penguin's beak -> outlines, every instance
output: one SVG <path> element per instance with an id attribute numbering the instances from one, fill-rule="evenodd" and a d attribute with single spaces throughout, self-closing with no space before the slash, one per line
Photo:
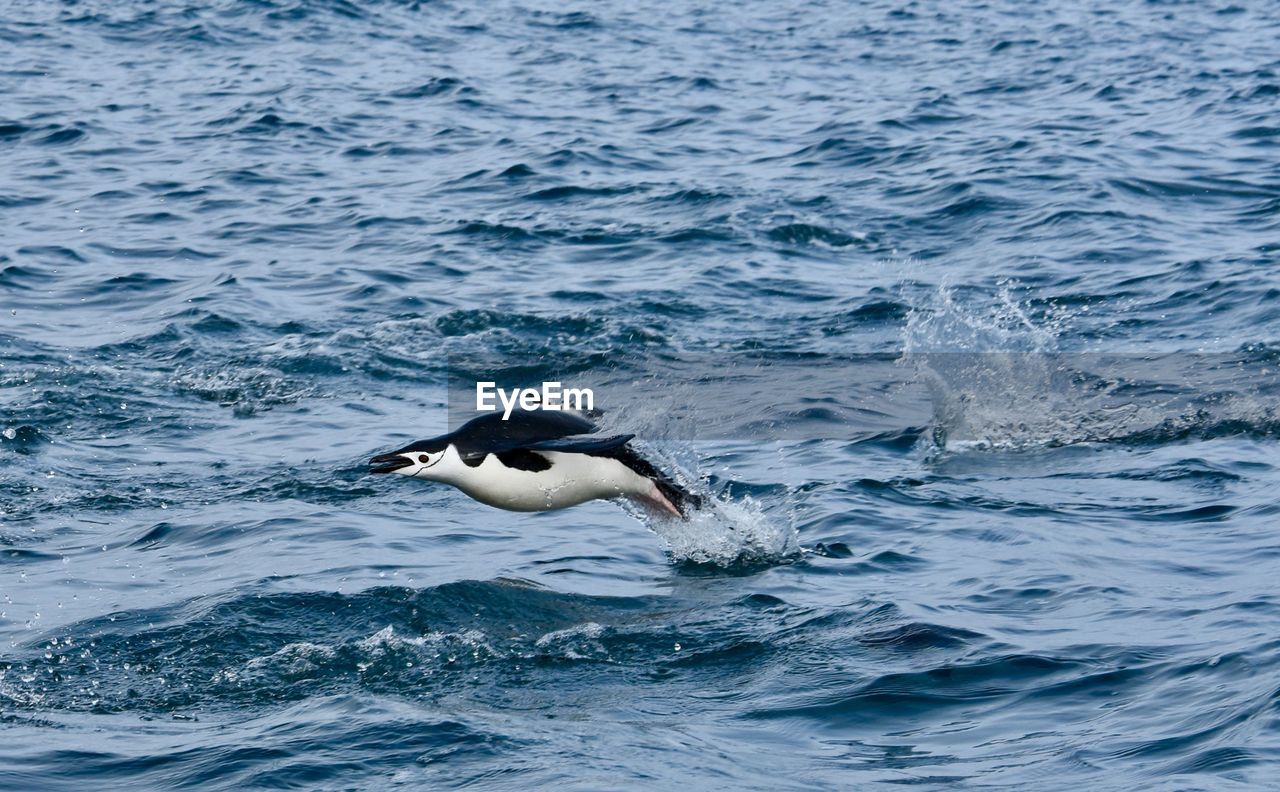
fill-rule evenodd
<path id="1" fill-rule="evenodd" d="M 370 461 L 370 473 L 377 474 L 381 474 L 392 473 L 413 463 L 411 460 L 400 453 L 393 452 L 373 457 Z"/>

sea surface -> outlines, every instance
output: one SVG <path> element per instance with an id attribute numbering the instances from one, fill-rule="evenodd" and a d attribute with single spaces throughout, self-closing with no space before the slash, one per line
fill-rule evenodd
<path id="1" fill-rule="evenodd" d="M 1280 786 L 1280 4 L 1211 2 L 429 2 L 385 0 L 0 1 L 0 789 L 718 789 L 1245 790 Z M 607 501 L 535 515 L 494 511 L 443 485 L 366 473 L 369 456 L 448 430 L 477 378 L 514 388 L 549 380 L 594 388 L 606 430 L 636 432 L 638 447 L 708 502 L 689 523 L 662 522 Z"/>

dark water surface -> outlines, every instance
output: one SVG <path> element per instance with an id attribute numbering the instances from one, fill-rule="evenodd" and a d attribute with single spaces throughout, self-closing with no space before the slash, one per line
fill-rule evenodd
<path id="1" fill-rule="evenodd" d="M 0 788 L 204 788 L 866 788 L 891 782 L 978 789 L 1255 789 L 1280 779 L 1280 422 L 1276 406 L 1280 304 L 1280 6 L 1261 3 L 495 3 L 127 0 L 0 5 Z M 368 455 L 445 430 L 446 371 L 522 385 L 548 378 L 615 386 L 606 415 L 718 502 L 689 526 L 648 525 L 609 502 L 548 514 L 499 513 L 444 487 L 364 473 Z"/>

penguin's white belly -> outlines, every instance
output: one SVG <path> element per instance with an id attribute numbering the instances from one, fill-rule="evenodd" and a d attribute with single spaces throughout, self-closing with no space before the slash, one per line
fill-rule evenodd
<path id="1" fill-rule="evenodd" d="M 469 469 L 451 483 L 476 500 L 491 506 L 516 511 L 540 511 L 564 508 L 595 499 L 607 499 L 625 496 L 643 497 L 653 489 L 653 483 L 614 459 L 550 451 L 540 451 L 551 463 L 549 470 L 529 471 L 506 467 L 493 455 L 487 456 L 480 466 Z"/>

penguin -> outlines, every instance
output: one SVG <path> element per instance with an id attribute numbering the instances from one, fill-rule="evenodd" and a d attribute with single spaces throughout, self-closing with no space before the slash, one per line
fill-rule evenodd
<path id="1" fill-rule="evenodd" d="M 538 410 L 516 410 L 507 418 L 496 412 L 474 418 L 453 432 L 372 457 L 369 472 L 379 474 L 393 473 L 450 484 L 482 504 L 513 511 L 546 511 L 570 507 L 594 499 L 628 498 L 655 514 L 686 520 L 702 501 L 663 474 L 628 445 L 634 434 L 595 437 L 596 425 L 578 412 Z"/>

